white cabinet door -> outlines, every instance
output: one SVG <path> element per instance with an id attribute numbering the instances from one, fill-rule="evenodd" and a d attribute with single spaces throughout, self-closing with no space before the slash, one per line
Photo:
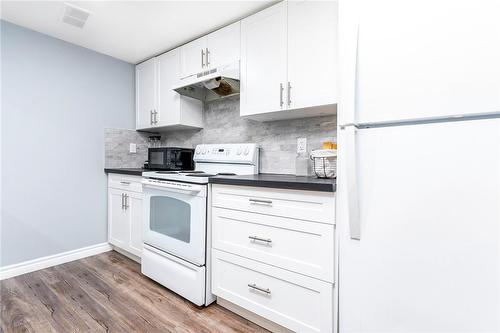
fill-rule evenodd
<path id="1" fill-rule="evenodd" d="M 287 17 L 286 2 L 281 2 L 256 14 L 241 20 L 241 74 L 240 115 L 245 116 L 276 111 L 285 110 L 285 87 L 287 80 Z"/>
<path id="2" fill-rule="evenodd" d="M 208 68 L 206 62 L 206 47 L 207 49 L 206 41 L 206 37 L 202 37 L 180 47 L 181 67 L 181 77 L 184 78 L 195 74 L 200 72 L 204 69 Z"/>
<path id="3" fill-rule="evenodd" d="M 117 189 L 108 189 L 108 237 L 110 243 L 121 248 L 127 249 L 129 242 L 129 235 L 130 231 L 129 222 L 127 211 L 125 208 L 125 192 Z"/>
<path id="4" fill-rule="evenodd" d="M 207 59 L 207 63 L 210 68 L 214 68 L 219 66 L 237 62 L 240 58 L 240 22 L 237 22 L 207 35 L 207 45 L 209 53 Z"/>
<path id="5" fill-rule="evenodd" d="M 136 129 L 149 128 L 153 126 L 153 120 L 154 116 L 153 113 L 156 107 L 156 59 L 153 58 L 136 66 Z"/>
<path id="6" fill-rule="evenodd" d="M 142 252 L 143 243 L 142 234 L 142 229 L 143 213 L 142 208 L 143 202 L 142 193 L 129 192 L 127 201 L 127 212 L 129 220 L 130 226 L 130 234 L 129 251 L 137 256 L 141 256 Z"/>
<path id="7" fill-rule="evenodd" d="M 288 67 L 287 104 L 289 109 L 295 109 L 337 103 L 337 75 L 336 71 L 337 65 L 336 53 L 337 37 L 337 2 L 331 1 L 288 1 Z"/>
<path id="8" fill-rule="evenodd" d="M 498 112 L 500 108 L 500 21 L 498 17 L 498 1 L 388 1 L 369 1 L 363 0 L 359 12 L 358 64 L 357 69 L 357 109 L 354 121 L 361 123 L 451 116 L 459 114 L 466 114 Z"/>
<path id="9" fill-rule="evenodd" d="M 158 122 L 157 126 L 165 126 L 178 124 L 180 120 L 180 95 L 171 88 L 179 80 L 180 56 L 180 50 L 178 48 L 157 57 L 158 61 Z"/>

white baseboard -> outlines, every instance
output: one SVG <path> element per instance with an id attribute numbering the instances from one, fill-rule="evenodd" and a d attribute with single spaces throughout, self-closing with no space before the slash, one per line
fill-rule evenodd
<path id="1" fill-rule="evenodd" d="M 112 247 L 106 242 L 77 249 L 66 252 L 31 260 L 8 266 L 0 267 L 0 280 L 2 280 L 24 274 L 46 268 L 65 263 L 98 254 L 112 250 Z"/>

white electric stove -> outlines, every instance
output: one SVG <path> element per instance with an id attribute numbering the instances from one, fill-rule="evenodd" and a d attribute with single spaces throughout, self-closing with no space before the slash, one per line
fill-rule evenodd
<path id="1" fill-rule="evenodd" d="M 166 180 L 200 184 L 207 184 L 209 178 L 218 175 L 237 175 L 254 174 L 258 173 L 259 163 L 259 150 L 255 144 L 244 143 L 246 144 L 210 144 L 198 145 L 195 150 L 194 158 L 195 164 L 195 170 L 191 171 L 187 170 L 179 171 L 155 171 L 145 172 L 141 175 L 146 178 L 152 178 L 160 180 Z"/>
<path id="2" fill-rule="evenodd" d="M 207 231 L 210 227 L 207 223 L 208 205 L 210 193 L 208 183 L 209 178 L 218 175 L 236 175 L 257 174 L 259 170 L 259 148 L 255 144 L 247 143 L 243 144 L 210 144 L 197 146 L 194 155 L 195 171 L 152 171 L 143 173 L 144 209 L 144 226 L 143 231 L 144 247 L 141 262 L 141 272 L 199 306 L 211 304 L 216 298 L 211 294 L 209 281 L 210 267 L 208 258 L 211 239 Z"/>

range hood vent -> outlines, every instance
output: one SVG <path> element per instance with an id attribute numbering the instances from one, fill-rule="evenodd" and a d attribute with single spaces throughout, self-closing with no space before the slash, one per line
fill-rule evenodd
<path id="1" fill-rule="evenodd" d="M 224 66 L 205 71 L 189 77 L 182 79 L 173 89 L 181 95 L 187 96 L 193 98 L 204 101 L 211 101 L 222 98 L 237 95 L 240 93 L 239 69 L 239 63 Z"/>

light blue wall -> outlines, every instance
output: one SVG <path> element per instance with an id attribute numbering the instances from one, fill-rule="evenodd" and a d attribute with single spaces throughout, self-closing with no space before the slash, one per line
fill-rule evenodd
<path id="1" fill-rule="evenodd" d="M 104 173 L 104 127 L 134 128 L 134 65 L 116 59 L 6 22 L 1 20 L 1 67 L 2 145 L 1 248 L 0 265 L 4 266 L 104 242 L 107 238 L 106 177 Z"/>

